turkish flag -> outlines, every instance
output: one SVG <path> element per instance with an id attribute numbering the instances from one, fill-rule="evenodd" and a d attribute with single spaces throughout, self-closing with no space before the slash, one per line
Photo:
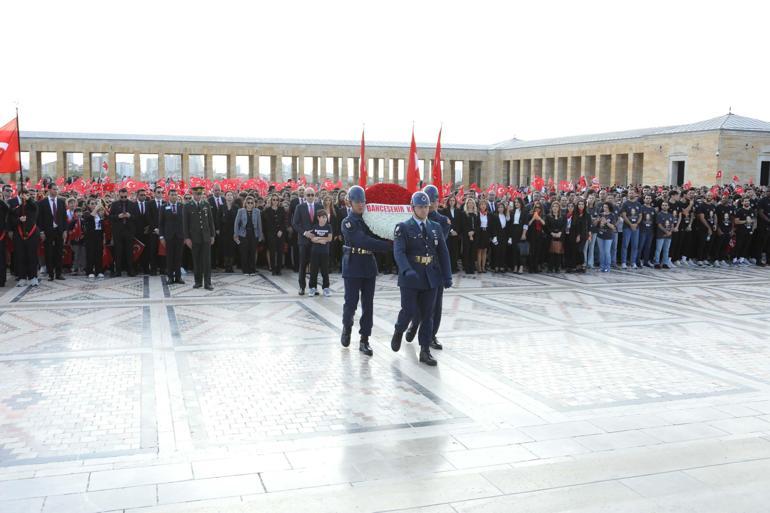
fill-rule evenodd
<path id="1" fill-rule="evenodd" d="M 441 163 L 441 135 L 442 129 L 440 128 L 434 159 L 432 174 L 433 185 L 435 185 L 439 192 L 439 201 L 443 200 L 442 174 Z"/>
<path id="2" fill-rule="evenodd" d="M 420 180 L 418 165 L 418 159 L 415 139 L 413 130 L 412 134 L 406 180 L 406 189 L 411 193 L 418 191 L 418 184 Z"/>
<path id="3" fill-rule="evenodd" d="M 134 263 L 138 262 L 144 250 L 145 246 L 142 242 L 135 238 L 134 237 L 132 245 L 132 262 Z"/>
<path id="4" fill-rule="evenodd" d="M 716 180 L 720 180 L 722 177 L 722 171 L 723 170 L 719 169 L 716 174 Z"/>
<path id="5" fill-rule="evenodd" d="M 367 164 L 365 156 L 365 144 L 364 131 L 362 130 L 360 153 L 359 178 L 359 186 L 366 188 L 368 179 L 367 172 Z"/>
<path id="6" fill-rule="evenodd" d="M 20 162 L 18 127 L 18 120 L 16 117 L 0 128 L 0 173 L 12 173 L 21 171 Z"/>
<path id="7" fill-rule="evenodd" d="M 732 181 L 737 184 L 740 180 L 738 176 L 736 175 L 735 174 L 732 178 Z"/>

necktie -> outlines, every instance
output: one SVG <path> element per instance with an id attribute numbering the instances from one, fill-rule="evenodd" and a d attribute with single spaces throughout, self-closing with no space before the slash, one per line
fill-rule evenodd
<path id="1" fill-rule="evenodd" d="M 309 204 L 309 208 L 310 220 L 312 223 L 314 220 L 314 209 L 312 204 Z"/>
<path id="2" fill-rule="evenodd" d="M 140 202 L 140 212 L 143 216 L 144 214 L 144 202 Z"/>
<path id="3" fill-rule="evenodd" d="M 55 221 L 55 220 L 57 212 L 57 207 L 56 203 L 57 203 L 55 199 L 53 199 L 51 204 L 52 206 L 52 211 L 54 219 L 54 223 Z"/>
<path id="4" fill-rule="evenodd" d="M 427 239 L 427 230 L 424 222 L 422 222 L 420 224 L 421 226 L 421 230 L 423 237 Z"/>
<path id="5" fill-rule="evenodd" d="M 172 206 L 173 210 L 173 214 L 176 214 L 176 206 L 175 202 Z"/>

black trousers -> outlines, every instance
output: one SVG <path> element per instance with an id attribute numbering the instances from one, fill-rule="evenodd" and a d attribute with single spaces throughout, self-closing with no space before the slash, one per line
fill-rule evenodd
<path id="1" fill-rule="evenodd" d="M 7 274 L 6 248 L 6 238 L 4 237 L 0 242 L 0 286 L 5 286 Z"/>
<path id="2" fill-rule="evenodd" d="M 44 244 L 46 268 L 49 276 L 61 276 L 62 272 L 63 242 L 63 232 L 56 230 L 58 231 L 50 231 L 45 233 L 45 239 Z"/>
<path id="3" fill-rule="evenodd" d="M 85 239 L 86 255 L 86 273 L 95 275 L 103 273 L 103 231 L 99 230 L 87 234 Z"/>
<path id="4" fill-rule="evenodd" d="M 310 251 L 311 247 L 310 244 L 298 245 L 298 281 L 300 289 L 304 290 L 306 287 L 306 270 L 310 260 Z"/>
<path id="5" fill-rule="evenodd" d="M 452 273 L 456 273 L 458 270 L 457 262 L 459 257 L 460 247 L 460 239 L 459 235 L 454 236 L 450 235 L 447 240 L 447 244 L 449 252 L 450 258 L 450 264 Z"/>
<path id="6" fill-rule="evenodd" d="M 273 274 L 277 274 L 283 267 L 283 240 L 276 238 L 268 242 L 268 248 L 270 255 L 270 260 Z"/>
<path id="7" fill-rule="evenodd" d="M 316 251 L 315 253 L 311 253 L 310 264 L 310 280 L 309 287 L 312 289 L 317 288 L 318 280 L 318 273 L 320 269 L 322 277 L 322 288 L 326 289 L 330 287 L 329 274 L 330 256 L 328 252 Z"/>
<path id="8" fill-rule="evenodd" d="M 762 252 L 768 253 L 769 260 L 770 258 L 770 227 L 760 227 L 755 233 L 756 246 L 755 247 L 755 252 L 754 252 L 757 262 L 761 262 Z"/>
<path id="9" fill-rule="evenodd" d="M 136 237 L 144 246 L 143 250 L 136 267 L 141 272 L 146 274 L 150 272 L 151 266 L 152 255 L 151 240 L 152 235 L 148 234 L 141 234 Z"/>
<path id="10" fill-rule="evenodd" d="M 16 261 L 16 270 L 17 280 L 37 278 L 38 266 L 39 233 L 36 232 L 26 240 L 22 239 L 20 235 L 16 234 L 14 240 L 14 253 Z"/>
<path id="11" fill-rule="evenodd" d="M 145 248 L 145 252 L 149 251 L 149 269 L 152 274 L 155 274 L 159 272 L 164 272 L 165 266 L 165 261 L 166 257 L 158 255 L 158 250 L 160 242 L 159 239 L 159 235 L 152 233 L 149 236 L 149 245 Z"/>
<path id="12" fill-rule="evenodd" d="M 113 233 L 113 256 L 115 273 L 120 274 L 125 271 L 132 275 L 134 274 L 132 267 L 132 257 L 133 235 L 125 232 L 117 233 L 118 234 Z"/>
<path id="13" fill-rule="evenodd" d="M 475 272 L 475 241 L 470 240 L 468 237 L 464 237 L 463 240 L 462 250 L 463 256 L 463 263 L 464 269 L 466 273 L 470 273 Z"/>
<path id="14" fill-rule="evenodd" d="M 713 260 L 714 247 L 717 237 L 716 233 L 712 233 L 710 236 L 706 230 L 699 229 L 696 233 L 697 241 L 697 258 L 699 261 L 706 260 Z"/>
<path id="15" fill-rule="evenodd" d="M 195 284 L 209 286 L 211 285 L 211 246 L 210 242 L 192 242 L 192 246 L 191 250 L 194 273 Z"/>
<path id="16" fill-rule="evenodd" d="M 734 256 L 740 258 L 744 258 L 748 259 L 750 256 L 750 246 L 752 235 L 746 229 L 739 226 L 736 230 L 736 246 L 734 250 Z"/>
<path id="17" fill-rule="evenodd" d="M 182 256 L 184 248 L 184 242 L 182 238 L 176 237 L 168 239 L 164 239 L 166 244 L 166 270 L 169 281 L 181 279 Z"/>
<path id="18" fill-rule="evenodd" d="M 251 274 L 256 272 L 256 255 L 257 241 L 252 232 L 252 236 L 241 237 L 239 246 L 241 269 L 244 274 Z"/>

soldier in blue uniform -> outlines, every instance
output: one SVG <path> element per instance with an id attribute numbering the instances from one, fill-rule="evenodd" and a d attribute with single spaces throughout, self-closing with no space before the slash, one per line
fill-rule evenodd
<path id="1" fill-rule="evenodd" d="M 373 325 L 373 301 L 378 271 L 374 252 L 391 252 L 391 242 L 376 237 L 367 226 L 362 217 L 366 201 L 364 188 L 355 185 L 347 192 L 351 207 L 351 212 L 342 222 L 342 233 L 344 240 L 342 263 L 342 274 L 345 290 L 343 310 L 343 330 L 341 336 L 342 347 L 349 347 L 354 317 L 360 297 L 362 309 L 359 334 L 360 338 L 359 351 L 369 356 L 374 355 L 368 341 Z"/>
<path id="2" fill-rule="evenodd" d="M 445 242 L 448 239 L 451 228 L 451 223 L 449 218 L 438 212 L 439 191 L 435 185 L 428 185 L 422 189 L 427 195 L 430 201 L 430 207 L 428 215 L 428 219 L 437 223 L 441 226 Z M 433 322 L 433 335 L 430 344 L 430 348 L 442 351 L 443 347 L 437 340 L 436 335 L 440 327 L 443 305 L 443 285 L 437 288 Z M 414 318 L 411 323 L 405 334 L 406 341 L 411 343 L 418 331 L 420 323 L 420 318 Z"/>
<path id="3" fill-rule="evenodd" d="M 430 343 L 433 338 L 433 325 L 434 309 L 437 289 L 441 287 L 448 288 L 452 286 L 452 278 L 449 255 L 441 225 L 428 219 L 430 204 L 429 196 L 420 190 L 412 195 L 413 216 L 410 220 L 397 224 L 394 233 L 394 257 L 399 269 L 398 283 L 401 294 L 401 306 L 391 343 L 392 351 L 400 350 L 402 337 L 410 321 L 417 318 L 421 321 L 418 333 L 418 338 L 421 348 L 419 361 L 430 366 L 438 365 L 430 352 Z"/>

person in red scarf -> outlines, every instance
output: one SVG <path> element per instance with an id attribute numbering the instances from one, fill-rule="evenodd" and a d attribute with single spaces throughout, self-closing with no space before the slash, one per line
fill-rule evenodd
<path id="1" fill-rule="evenodd" d="M 38 267 L 38 250 L 40 239 L 37 226 L 38 208 L 34 192 L 23 189 L 20 193 L 20 202 L 11 212 L 14 229 L 14 243 L 16 263 L 17 287 L 32 286 L 38 286 L 39 282 L 37 277 Z"/>

